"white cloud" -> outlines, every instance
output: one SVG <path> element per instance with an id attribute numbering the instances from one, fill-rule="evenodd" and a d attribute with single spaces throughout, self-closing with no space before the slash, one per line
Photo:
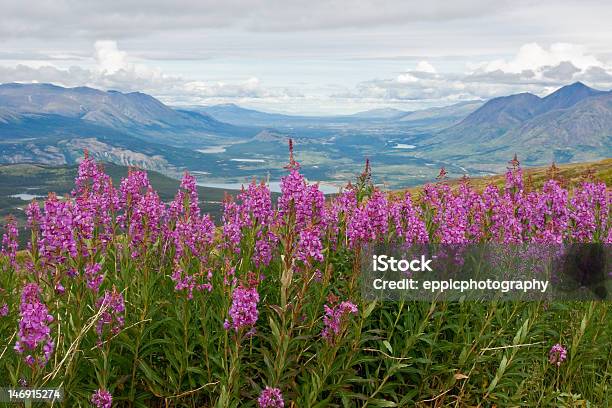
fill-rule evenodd
<path id="1" fill-rule="evenodd" d="M 578 45 L 566 43 L 554 43 L 548 49 L 544 48 L 536 43 L 529 43 L 520 47 L 518 52 L 515 57 L 509 60 L 498 59 L 481 65 L 478 69 L 483 71 L 490 72 L 498 70 L 510 73 L 520 73 L 526 70 L 539 71 L 546 67 L 556 66 L 563 62 L 569 62 L 573 65 L 581 70 L 585 70 L 591 67 L 602 67 L 603 63 L 594 56 L 586 53 L 585 47 Z"/>
<path id="2" fill-rule="evenodd" d="M 257 98 L 299 96 L 299 93 L 285 89 L 267 89 L 257 77 L 251 77 L 242 81 L 226 82 L 199 81 L 166 74 L 157 68 L 133 61 L 125 51 L 120 50 L 116 41 L 95 41 L 93 59 L 96 67 L 89 69 L 73 66 L 63 69 L 47 64 L 19 64 L 13 67 L 0 67 L 0 83 L 13 82 L 46 82 L 68 87 L 81 86 L 88 86 L 103 89 L 112 89 L 126 92 L 139 91 L 151 94 L 164 100 L 183 103 L 206 103 L 207 98 Z"/>
<path id="3" fill-rule="evenodd" d="M 577 81 L 583 81 L 593 87 L 606 90 L 612 88 L 612 65 L 605 63 L 593 55 L 588 53 L 583 46 L 565 43 L 554 43 L 547 49 L 535 43 L 529 43 L 520 47 L 515 56 L 508 59 L 497 59 L 467 66 L 467 71 L 462 73 L 437 73 L 436 69 L 427 61 L 420 61 L 414 70 L 401 73 L 393 79 L 380 79 L 360 82 L 353 90 L 347 90 L 333 96 L 344 98 L 361 98 L 365 99 L 380 98 L 391 102 L 416 100 L 446 102 L 493 97 L 522 92 L 530 92 L 541 95 L 546 94 L 561 86 Z"/>
<path id="4" fill-rule="evenodd" d="M 95 57 L 99 70 L 104 74 L 113 74 L 120 70 L 131 68 L 127 61 L 127 53 L 118 49 L 116 41 L 102 40 L 94 42 Z"/>
<path id="5" fill-rule="evenodd" d="M 421 72 L 430 73 L 434 74 L 437 72 L 434 66 L 427 61 L 420 61 L 417 65 L 415 70 Z"/>

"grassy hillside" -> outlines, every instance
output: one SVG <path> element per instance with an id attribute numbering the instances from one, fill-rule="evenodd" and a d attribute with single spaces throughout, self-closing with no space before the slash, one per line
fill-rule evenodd
<path id="1" fill-rule="evenodd" d="M 592 177 L 598 180 L 605 182 L 607 186 L 612 186 L 612 157 L 601 161 L 556 165 L 554 169 L 550 167 L 541 167 L 523 168 L 524 182 L 532 188 L 539 188 L 549 179 L 552 174 L 565 185 L 569 187 L 574 187 L 587 177 Z M 472 178 L 469 179 L 470 184 L 478 190 L 483 190 L 488 184 L 493 184 L 499 187 L 503 187 L 505 182 L 505 174 L 491 176 Z M 452 186 L 458 186 L 463 179 L 451 179 L 446 182 Z M 421 191 L 423 186 L 406 189 L 412 193 L 417 193 Z"/>

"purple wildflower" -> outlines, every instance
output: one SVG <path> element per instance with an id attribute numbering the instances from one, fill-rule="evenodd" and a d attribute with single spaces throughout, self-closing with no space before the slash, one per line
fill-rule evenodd
<path id="1" fill-rule="evenodd" d="M 2 237 L 2 243 L 0 253 L 0 255 L 8 257 L 10 263 L 13 267 L 17 267 L 16 256 L 18 248 L 18 231 L 17 224 L 15 218 L 9 217 L 5 226 L 5 232 Z"/>
<path id="2" fill-rule="evenodd" d="M 297 249 L 296 258 L 310 265 L 312 261 L 316 261 L 323 262 L 323 247 L 319 235 L 319 230 L 312 228 L 308 228 L 300 231 Z"/>
<path id="3" fill-rule="evenodd" d="M 389 204 L 384 194 L 377 190 L 368 200 L 367 202 L 353 211 L 347 223 L 347 234 L 351 247 L 354 247 L 360 243 L 369 242 L 377 240 L 383 240 L 388 232 L 389 210 Z"/>
<path id="4" fill-rule="evenodd" d="M 411 194 L 407 192 L 402 201 L 392 204 L 391 211 L 391 216 L 394 222 L 397 236 L 404 238 L 406 243 L 426 243 L 429 239 L 425 225 L 425 222 L 420 218 L 421 214 L 419 209 L 413 205 Z"/>
<path id="5" fill-rule="evenodd" d="M 271 262 L 272 258 L 272 253 L 277 244 L 278 240 L 277 236 L 273 233 L 268 230 L 265 234 L 260 230 L 257 234 L 258 239 L 256 241 L 255 246 L 255 250 L 253 256 L 253 260 L 256 267 L 263 266 L 267 266 Z"/>
<path id="6" fill-rule="evenodd" d="M 98 389 L 91 397 L 91 402 L 95 407 L 100 408 L 111 408 L 113 399 L 111 393 L 106 390 L 102 389 Z"/>
<path id="7" fill-rule="evenodd" d="M 605 238 L 604 232 L 607 224 L 608 212 L 608 202 L 607 195 L 609 194 L 604 183 L 597 183 L 585 182 L 579 187 L 574 190 L 574 194 L 570 202 L 570 211 L 569 216 L 572 227 L 570 234 L 573 239 L 579 242 L 588 242 L 598 238 L 600 239 Z"/>
<path id="8" fill-rule="evenodd" d="M 562 362 L 566 360 L 567 356 L 567 350 L 562 345 L 557 343 L 558 344 L 553 345 L 549 352 L 549 361 L 550 363 L 555 365 L 560 366 Z"/>
<path id="9" fill-rule="evenodd" d="M 124 300 L 122 294 L 117 291 L 114 287 L 112 291 L 113 292 L 106 290 L 103 296 L 97 301 L 96 306 L 99 308 L 105 308 L 96 324 L 96 331 L 99 337 L 99 342 L 102 341 L 105 326 L 110 327 L 110 335 L 117 335 L 124 325 L 124 315 L 125 309 Z"/>
<path id="10" fill-rule="evenodd" d="M 4 317 L 8 315 L 9 311 L 8 305 L 9 304 L 5 303 L 1 306 L 0 307 L 0 317 Z"/>
<path id="11" fill-rule="evenodd" d="M 240 286 L 235 288 L 232 294 L 232 304 L 229 311 L 229 316 L 231 321 L 226 320 L 223 326 L 227 329 L 232 328 L 236 331 L 242 328 L 254 326 L 258 318 L 258 312 L 257 307 L 259 300 L 259 295 L 256 288 L 247 288 Z"/>
<path id="12" fill-rule="evenodd" d="M 34 283 L 30 283 L 25 285 L 23 289 L 20 308 L 19 337 L 14 347 L 17 352 L 22 354 L 26 351 L 36 352 L 37 351 L 41 352 L 42 357 L 34 357 L 31 353 L 25 357 L 26 363 L 31 366 L 38 362 L 39 366 L 44 366 L 49 359 L 54 349 L 54 344 L 50 334 L 50 329 L 48 324 L 54 320 L 52 315 L 49 314 L 46 306 L 40 301 L 40 288 Z M 40 350 L 36 350 L 41 346 Z"/>
<path id="13" fill-rule="evenodd" d="M 259 408 L 284 408 L 284 402 L 282 394 L 280 388 L 274 388 L 267 386 L 261 393 L 258 399 L 258 404 Z"/>
<path id="14" fill-rule="evenodd" d="M 46 263 L 54 265 L 63 264 L 68 257 L 77 257 L 77 244 L 75 240 L 74 231 L 78 228 L 74 223 L 74 213 L 75 209 L 73 201 L 60 201 L 54 194 L 50 194 L 48 199 L 44 202 L 44 214 L 40 220 L 40 238 L 39 245 L 41 253 Z"/>
<path id="15" fill-rule="evenodd" d="M 339 304 L 331 307 L 324 304 L 325 314 L 323 318 L 324 326 L 321 336 L 331 343 L 335 342 L 335 337 L 340 334 L 346 321 L 346 317 L 351 314 L 355 314 L 359 311 L 356 305 L 349 301 L 344 301 Z"/>
<path id="16" fill-rule="evenodd" d="M 94 263 L 86 266 L 85 269 L 85 276 L 87 280 L 87 286 L 93 291 L 97 293 L 104 279 L 104 273 L 102 273 L 102 265 L 98 263 Z"/>

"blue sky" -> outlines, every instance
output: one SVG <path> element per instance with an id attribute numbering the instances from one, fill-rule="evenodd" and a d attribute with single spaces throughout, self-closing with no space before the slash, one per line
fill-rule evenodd
<path id="1" fill-rule="evenodd" d="M 452 2 L 376 1 L 332 1 L 284 2 L 273 0 L 207 0 L 151 1 L 35 0 L 31 2 L 0 1 L 0 82 L 50 82 L 66 86 L 89 86 L 105 89 L 147 92 L 172 105 L 231 103 L 270 111 L 315 114 L 349 113 L 372 108 L 393 107 L 407 110 L 446 105 L 462 100 L 483 99 L 515 92 L 529 91 L 542 95 L 577 79 L 600 89 L 612 89 L 612 24 L 612 4 L 608 1 L 503 1 L 461 0 Z"/>

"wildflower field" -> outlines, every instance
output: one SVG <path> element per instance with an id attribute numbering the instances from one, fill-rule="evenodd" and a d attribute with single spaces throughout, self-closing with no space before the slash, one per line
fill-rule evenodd
<path id="1" fill-rule="evenodd" d="M 30 238 L 28 248 L 17 248 L 18 232 L 14 221 L 6 222 L 0 260 L 0 387 L 63 388 L 62 406 L 191 407 L 524 407 L 606 406 L 612 398 L 612 311 L 609 302 L 369 302 L 360 297 L 360 249 L 366 243 L 575 242 L 612 242 L 611 191 L 605 184 L 587 176 L 573 187 L 553 177 L 538 190 L 526 183 L 516 160 L 507 172 L 505 189 L 492 185 L 476 191 L 467 180 L 452 188 L 443 181 L 426 186 L 418 195 L 379 192 L 371 183 L 369 168 L 340 194 L 326 200 L 316 184 L 309 184 L 300 173 L 299 164 L 291 157 L 278 202 L 273 202 L 268 186 L 253 182 L 238 195 L 225 201 L 222 225 L 217 225 L 199 209 L 195 178 L 186 173 L 174 200 L 166 205 L 150 186 L 146 172 L 133 170 L 117 187 L 91 157 L 83 158 L 71 198 L 50 196 L 42 203 L 33 202 L 27 209 Z"/>

